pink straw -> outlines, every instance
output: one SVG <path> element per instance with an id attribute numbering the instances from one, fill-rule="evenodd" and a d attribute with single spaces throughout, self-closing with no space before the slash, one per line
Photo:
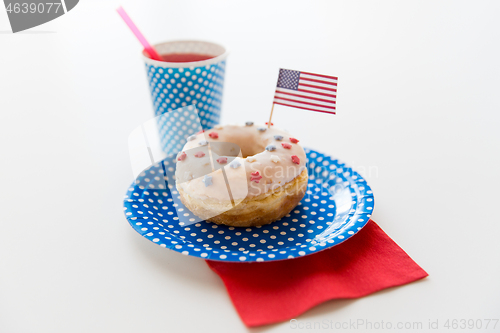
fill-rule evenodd
<path id="1" fill-rule="evenodd" d="M 151 44 L 147 41 L 143 34 L 142 34 L 122 7 L 119 7 L 117 10 L 118 13 L 122 18 L 143 46 L 145 50 L 149 55 L 151 59 L 161 61 L 163 60 L 158 54 Z"/>

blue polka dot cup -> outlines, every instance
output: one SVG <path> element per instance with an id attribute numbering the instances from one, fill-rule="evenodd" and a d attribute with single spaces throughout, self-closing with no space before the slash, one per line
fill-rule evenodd
<path id="1" fill-rule="evenodd" d="M 173 41 L 158 44 L 154 47 L 160 55 L 169 54 L 195 54 L 212 56 L 212 58 L 200 61 L 184 62 L 169 62 L 150 59 L 144 51 L 143 57 L 154 109 L 156 117 L 186 106 L 195 106 L 199 113 L 200 122 L 203 129 L 210 129 L 219 123 L 220 118 L 226 60 L 228 53 L 226 49 L 218 44 L 201 41 Z M 186 136 L 181 135 L 176 139 L 162 140 L 163 144 L 163 149 L 167 155 L 175 154 L 173 148 L 183 144 Z M 166 137 L 168 132 L 172 130 L 172 125 L 158 122 L 160 139 Z M 182 129 L 182 125 L 177 126 Z M 171 142 L 175 140 L 179 142 Z"/>

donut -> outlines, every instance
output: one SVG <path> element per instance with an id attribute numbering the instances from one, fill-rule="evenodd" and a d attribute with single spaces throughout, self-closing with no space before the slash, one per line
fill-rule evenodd
<path id="1" fill-rule="evenodd" d="M 259 226 L 274 222 L 287 214 L 300 202 L 306 191 L 308 179 L 306 164 L 306 155 L 298 140 L 285 131 L 272 126 L 258 125 L 247 121 L 244 125 L 233 125 L 217 126 L 212 129 L 190 136 L 182 150 L 177 156 L 175 176 L 177 189 L 181 201 L 190 211 L 204 220 L 235 227 Z"/>

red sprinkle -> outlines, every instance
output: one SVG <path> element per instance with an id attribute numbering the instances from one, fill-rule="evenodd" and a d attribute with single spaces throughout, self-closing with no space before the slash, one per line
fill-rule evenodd
<path id="1" fill-rule="evenodd" d="M 289 138 L 292 143 L 297 143 L 300 141 L 294 138 Z"/>
<path id="2" fill-rule="evenodd" d="M 211 132 L 210 134 L 209 132 L 209 137 L 214 138 L 212 139 L 217 139 L 219 137 L 217 132 Z"/>
<path id="3" fill-rule="evenodd" d="M 300 160 L 296 155 L 292 155 L 291 158 L 292 162 L 296 164 L 300 164 Z"/>
<path id="4" fill-rule="evenodd" d="M 274 125 L 271 121 L 271 126 L 273 126 Z M 267 125 L 268 125 L 268 122 L 264 123 Z"/>
<path id="5" fill-rule="evenodd" d="M 227 157 L 221 157 L 217 159 L 217 162 L 220 164 L 226 164 L 227 162 Z"/>
<path id="6" fill-rule="evenodd" d="M 177 160 L 179 161 L 183 161 L 187 156 L 185 152 L 183 152 L 178 156 Z"/>
<path id="7" fill-rule="evenodd" d="M 200 134 L 205 132 L 205 130 L 200 130 L 202 131 L 197 132 L 197 134 Z"/>
<path id="8" fill-rule="evenodd" d="M 196 153 L 195 152 L 194 156 L 200 158 L 205 156 L 205 153 L 201 151 Z"/>
<path id="9" fill-rule="evenodd" d="M 282 143 L 282 146 L 286 149 L 291 149 L 292 145 L 291 147 L 291 144 L 287 143 Z"/>
<path id="10" fill-rule="evenodd" d="M 259 173 L 258 171 L 254 171 L 256 172 L 252 172 L 251 175 L 250 180 L 252 181 L 256 181 L 254 182 L 259 183 L 259 181 L 262 177 Z"/>

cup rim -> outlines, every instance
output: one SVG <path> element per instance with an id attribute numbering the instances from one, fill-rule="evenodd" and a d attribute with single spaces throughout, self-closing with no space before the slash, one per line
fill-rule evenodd
<path id="1" fill-rule="evenodd" d="M 155 47 L 160 45 L 172 43 L 186 42 L 193 43 L 191 42 L 207 43 L 212 44 L 216 46 L 220 47 L 225 51 L 220 55 L 206 60 L 189 62 L 168 62 L 155 60 L 148 57 L 146 52 L 144 49 L 141 53 L 143 59 L 146 64 L 153 65 L 157 67 L 170 68 L 190 68 L 201 67 L 217 63 L 226 59 L 229 53 L 227 48 L 219 44 L 208 41 L 198 40 L 171 40 L 166 42 L 156 43 L 153 46 Z"/>

